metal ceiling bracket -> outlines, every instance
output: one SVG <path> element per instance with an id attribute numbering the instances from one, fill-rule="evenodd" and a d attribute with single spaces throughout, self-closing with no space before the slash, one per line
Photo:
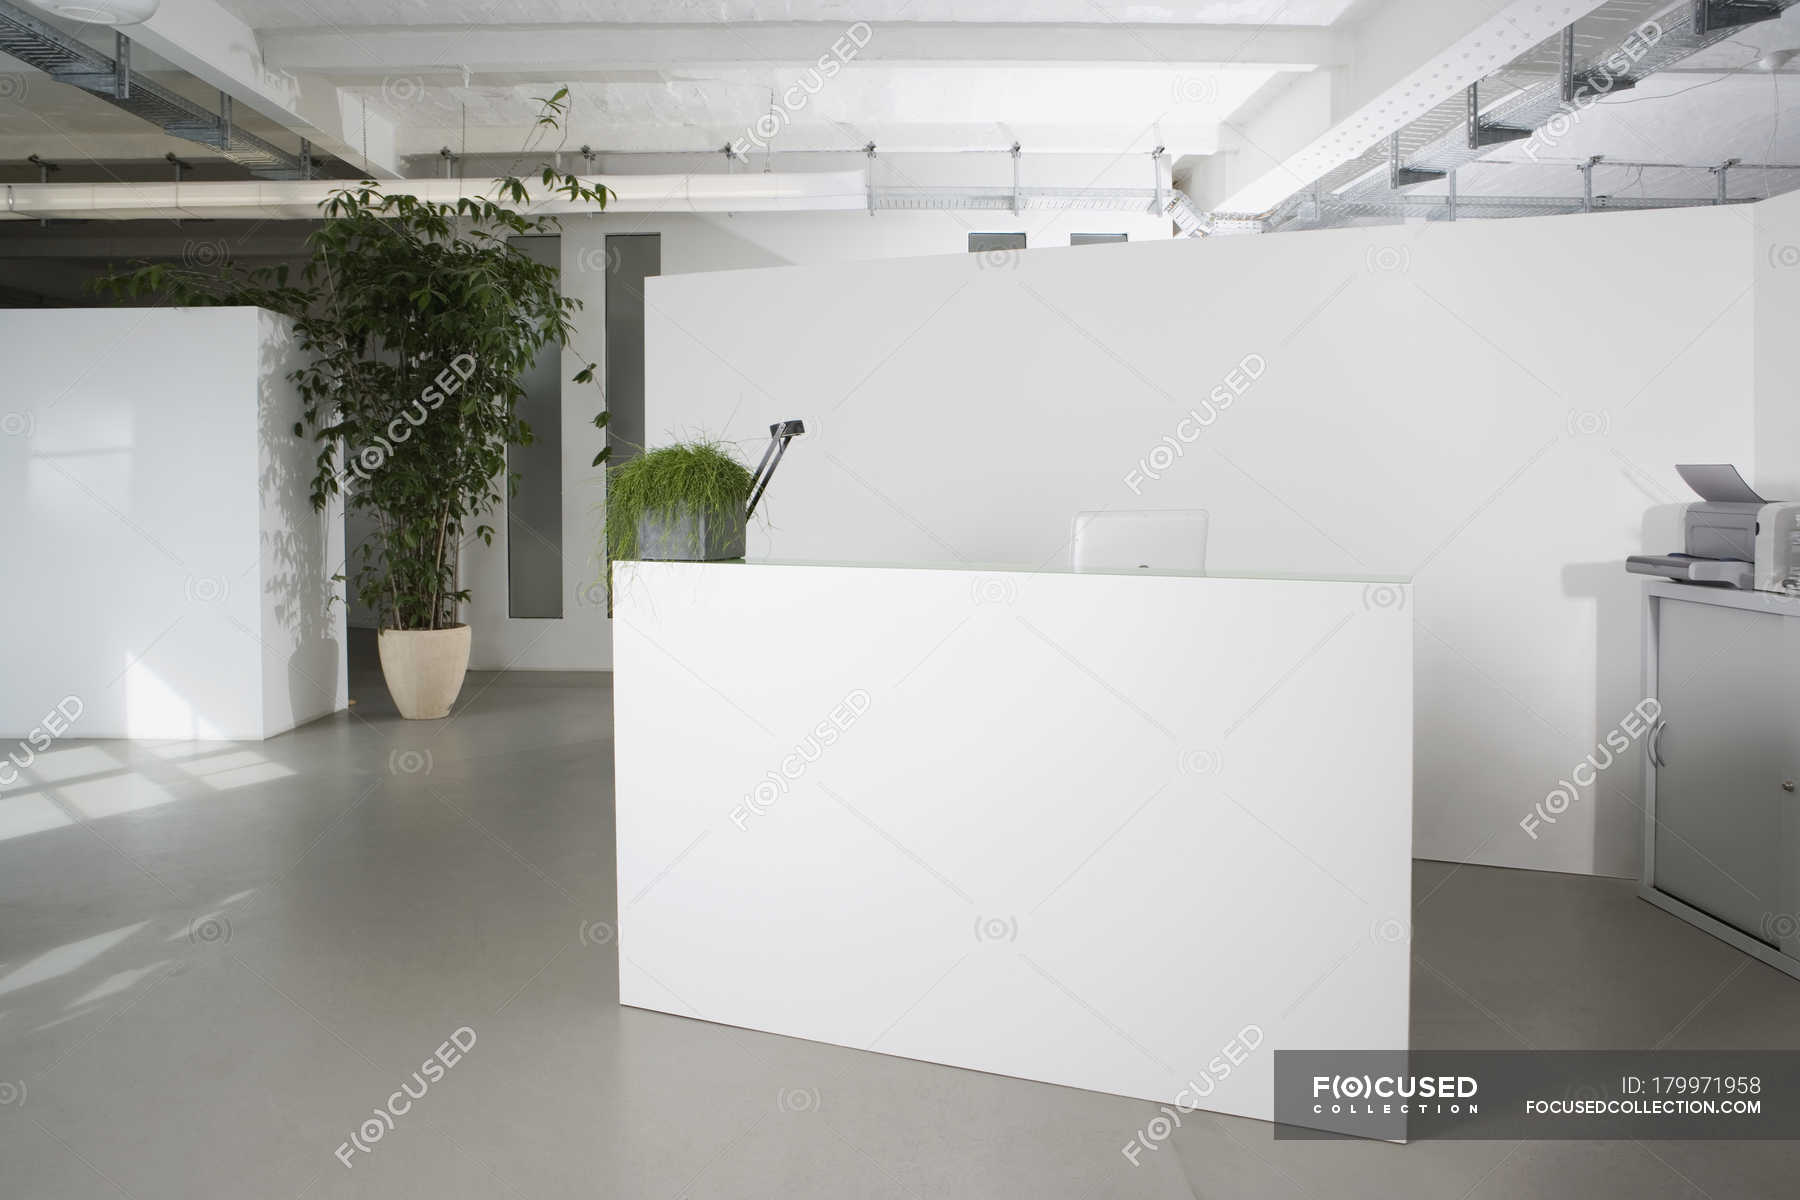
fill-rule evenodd
<path id="1" fill-rule="evenodd" d="M 1301 194 L 1300 200 L 1294 209 L 1294 218 L 1304 221 L 1316 221 L 1321 213 L 1325 211 L 1325 189 L 1321 189 L 1318 184 L 1314 184 L 1310 192 Z"/>
<path id="2" fill-rule="evenodd" d="M 1560 63 L 1560 83 L 1561 101 L 1565 107 L 1577 105 L 1583 98 L 1605 96 L 1632 88 L 1638 80 L 1602 66 L 1590 67 L 1584 71 L 1579 71 L 1574 24 L 1564 28 L 1561 40 Z M 1616 61 L 1618 56 L 1614 55 L 1609 61 Z"/>
<path id="3" fill-rule="evenodd" d="M 233 143 L 233 128 L 231 99 L 227 93 L 219 91 L 219 109 L 215 114 L 199 109 L 179 120 L 170 121 L 164 125 L 165 131 L 172 135 L 220 150 L 229 152 Z"/>
<path id="4" fill-rule="evenodd" d="M 115 32 L 115 64 L 114 99 L 121 101 L 130 99 L 130 60 L 131 42 L 124 32 Z"/>
<path id="5" fill-rule="evenodd" d="M 1533 134 L 1530 129 L 1494 124 L 1485 125 L 1480 121 L 1479 82 L 1470 84 L 1466 90 L 1467 110 L 1466 123 L 1469 149 L 1476 149 L 1529 138 Z"/>
<path id="6" fill-rule="evenodd" d="M 1778 18 L 1782 15 L 1782 6 L 1772 0 L 1695 0 L 1692 21 L 1695 32 L 1702 35 L 1716 31 L 1738 27 Z"/>
<path id="7" fill-rule="evenodd" d="M 27 160 L 39 168 L 40 182 L 48 184 L 51 173 L 61 169 L 60 165 L 44 160 L 34 153 Z M 40 218 L 40 226 L 47 228 L 51 222 L 46 218 Z"/>
<path id="8" fill-rule="evenodd" d="M 1389 138 L 1389 176 L 1391 189 L 1442 179 L 1446 176 L 1442 171 L 1425 170 L 1402 165 L 1399 141 L 1399 133 L 1395 132 Z"/>
<path id="9" fill-rule="evenodd" d="M 1736 158 L 1732 158 L 1711 169 L 1716 181 L 1715 205 L 1723 205 L 1728 203 L 1728 173 L 1731 168 L 1739 164 L 1741 160 Z"/>
<path id="10" fill-rule="evenodd" d="M 1016 216 L 1022 213 L 1020 160 L 1021 156 L 1021 144 L 1015 140 L 1010 149 L 1013 165 L 1012 213 Z"/>
<path id="11" fill-rule="evenodd" d="M 129 41 L 122 32 L 115 31 L 115 58 L 109 66 L 103 57 L 96 53 L 79 59 L 72 55 L 64 57 L 64 62 L 79 62 L 77 66 L 57 66 L 49 63 L 42 68 L 56 81 L 121 100 L 129 99 Z"/>
<path id="12" fill-rule="evenodd" d="M 1594 199 L 1592 179 L 1592 174 L 1594 166 L 1601 162 L 1603 156 L 1596 155 L 1591 157 L 1579 167 L 1583 177 L 1583 211 L 1591 213 L 1594 209 Z"/>
<path id="13" fill-rule="evenodd" d="M 1561 99 L 1565 104 L 1572 103 L 1575 98 L 1575 77 L 1576 55 L 1575 26 L 1571 24 L 1564 28 L 1561 39 L 1560 57 Z"/>
<path id="14" fill-rule="evenodd" d="M 184 169 L 188 169 L 191 165 L 176 156 L 172 151 L 165 155 L 165 160 L 171 164 L 173 169 L 174 181 L 178 189 L 183 180 Z M 173 222 L 178 229 L 181 225 L 181 221 L 179 217 Z"/>
<path id="15" fill-rule="evenodd" d="M 862 148 L 866 157 L 865 176 L 865 184 L 867 196 L 867 208 L 869 215 L 874 216 L 876 209 L 876 202 L 874 181 L 873 176 L 874 162 L 877 152 L 876 144 L 872 139 Z"/>

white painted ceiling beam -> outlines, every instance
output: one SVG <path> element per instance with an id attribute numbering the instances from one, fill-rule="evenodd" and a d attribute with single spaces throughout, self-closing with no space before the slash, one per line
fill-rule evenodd
<path id="1" fill-rule="evenodd" d="M 213 0 L 163 0 L 153 17 L 124 31 L 136 43 L 312 143 L 321 150 L 363 168 L 378 178 L 399 178 L 393 123 L 377 110 L 363 111 L 362 103 L 318 76 L 268 69 L 256 34 L 244 23 Z"/>
<path id="2" fill-rule="evenodd" d="M 1046 25 L 953 23 L 750 22 L 746 23 L 557 26 L 522 25 L 265 30 L 260 37 L 270 67 L 332 75 L 383 76 L 431 72 L 543 76 L 560 73 L 576 79 L 589 72 L 629 69 L 677 70 L 693 66 L 805 66 L 844 50 L 857 61 L 902 65 L 1068 64 L 1169 66 L 1200 65 L 1279 69 L 1307 69 L 1340 61 L 1340 41 L 1331 30 L 1308 27 L 1188 26 L 1112 23 Z"/>
<path id="3" fill-rule="evenodd" d="M 1198 166 L 1190 183 L 1198 208 L 1235 213 L 1262 213 L 1545 39 L 1600 6 L 1603 0 L 1391 0 L 1345 30 L 1345 64 L 1332 70 L 1328 81 L 1305 77 L 1273 85 L 1278 91 L 1226 125 L 1220 155 Z"/>

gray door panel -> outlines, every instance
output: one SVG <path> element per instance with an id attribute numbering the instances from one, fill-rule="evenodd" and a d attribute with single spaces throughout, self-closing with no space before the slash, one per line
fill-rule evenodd
<path id="1" fill-rule="evenodd" d="M 1793 796 L 1781 787 L 1793 777 L 1792 709 L 1786 698 L 1792 684 L 1788 617 L 1667 600 L 1661 606 L 1657 691 L 1664 727 L 1655 743 L 1663 765 L 1656 774 L 1655 886 L 1718 919 L 1772 945 L 1788 941 Z"/>

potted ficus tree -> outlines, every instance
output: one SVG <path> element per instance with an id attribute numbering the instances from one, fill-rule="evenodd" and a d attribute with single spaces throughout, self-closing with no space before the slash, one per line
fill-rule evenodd
<path id="1" fill-rule="evenodd" d="M 303 398 L 304 420 L 292 432 L 320 443 L 310 498 L 318 510 L 343 493 L 346 511 L 367 517 L 375 532 L 346 567 L 351 588 L 378 618 L 380 659 L 389 691 L 404 718 L 446 717 L 461 687 L 469 659 L 471 631 L 458 617 L 470 594 L 459 582 L 460 549 L 469 533 L 491 544 L 488 514 L 516 488 L 517 476 L 507 471 L 506 447 L 531 443 L 531 430 L 518 414 L 523 377 L 544 348 L 570 346 L 580 301 L 560 294 L 557 271 L 526 256 L 508 238 L 557 232 L 556 218 L 530 214 L 531 191 L 518 176 L 498 179 L 494 192 L 441 203 L 387 191 L 369 180 L 335 191 L 322 203 L 322 222 L 308 238 L 306 260 L 296 281 L 286 266 L 241 272 L 227 262 L 214 272 L 150 264 L 102 281 L 114 293 L 181 305 L 255 305 L 291 317 L 305 363 L 292 373 Z M 539 174 L 544 188 L 604 209 L 608 192 L 546 165 Z M 537 131 L 558 129 L 567 100 L 566 88 L 542 102 Z M 594 384 L 591 362 L 574 379 Z"/>

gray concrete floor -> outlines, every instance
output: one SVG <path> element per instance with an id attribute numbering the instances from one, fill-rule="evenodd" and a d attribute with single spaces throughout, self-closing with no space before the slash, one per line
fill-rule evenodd
<path id="1" fill-rule="evenodd" d="M 617 1007 L 611 795 L 611 690 L 589 677 L 472 675 L 450 720 L 412 724 L 396 718 L 376 675 L 352 670 L 356 709 L 263 744 L 68 742 L 40 761 L 40 786 L 0 797 L 0 1196 L 9 1198 L 384 1197 L 1171 1197 L 1730 1198 L 1795 1195 L 1800 1149 L 1794 1143 L 1277 1143 L 1263 1123 L 1196 1113 L 1134 1168 L 1120 1148 L 1159 1111 L 1146 1103 L 947 1068 Z M 1800 985 L 1637 900 L 1628 882 L 1418 862 L 1415 868 L 1413 1042 L 1425 1048 L 1800 1048 Z M 468 1026 L 476 1041 L 366 1152 L 338 1149 L 452 1032 Z"/>

